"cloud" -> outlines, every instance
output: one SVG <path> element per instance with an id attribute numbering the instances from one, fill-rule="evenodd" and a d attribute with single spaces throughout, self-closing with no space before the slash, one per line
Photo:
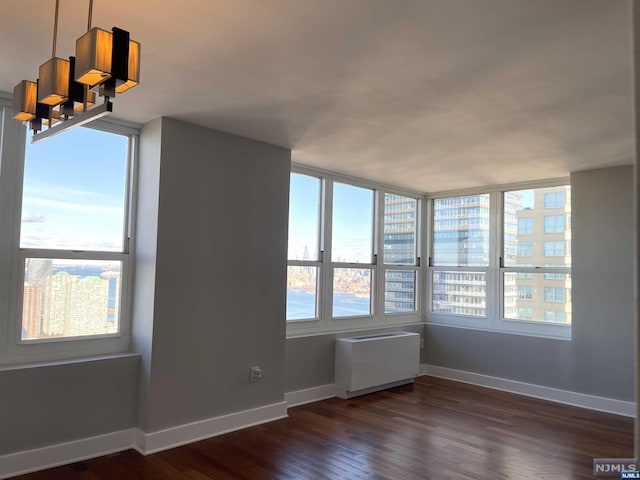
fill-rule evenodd
<path id="1" fill-rule="evenodd" d="M 46 217 L 44 215 L 38 214 L 31 214 L 27 213 L 22 216 L 22 222 L 25 223 L 43 223 L 46 221 Z"/>
<path id="2" fill-rule="evenodd" d="M 26 204 L 43 208 L 48 208 L 54 210 L 80 213 L 103 214 L 121 214 L 123 211 L 123 205 L 113 206 L 109 206 L 86 203 L 75 203 L 40 197 L 33 196 L 31 197 L 25 197 L 24 202 Z"/>

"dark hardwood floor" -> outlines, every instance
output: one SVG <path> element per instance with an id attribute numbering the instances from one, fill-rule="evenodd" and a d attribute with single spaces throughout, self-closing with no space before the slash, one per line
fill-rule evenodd
<path id="1" fill-rule="evenodd" d="M 405 386 L 349 400 L 331 399 L 290 409 L 289 418 L 202 441 L 145 457 L 133 451 L 129 451 L 18 477 L 22 480 L 119 480 L 138 479 L 161 480 L 253 479 L 474 479 L 569 479 L 592 478 L 592 461 L 594 457 L 631 457 L 633 453 L 633 419 L 566 406 L 432 377 L 419 377 L 413 386 Z"/>

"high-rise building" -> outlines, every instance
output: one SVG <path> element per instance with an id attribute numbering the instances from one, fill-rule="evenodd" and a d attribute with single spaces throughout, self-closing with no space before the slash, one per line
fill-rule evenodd
<path id="1" fill-rule="evenodd" d="M 387 193 L 384 197 L 384 231 L 383 254 L 385 264 L 412 265 L 416 263 L 416 246 L 417 236 L 416 227 L 417 201 L 411 198 Z M 415 270 L 387 270 L 385 274 L 385 311 L 389 313 L 414 311 L 417 307 L 415 302 L 416 276 Z"/>
<path id="2" fill-rule="evenodd" d="M 78 278 L 71 286 L 68 329 L 64 334 L 72 336 L 89 335 L 111 333 L 115 333 L 116 326 L 107 322 L 108 316 L 108 300 L 109 280 L 93 276 Z"/>
<path id="3" fill-rule="evenodd" d="M 35 285 L 25 284 L 23 291 L 22 331 L 22 340 L 39 338 L 41 334 L 41 315 L 42 287 L 39 285 Z"/>
<path id="4" fill-rule="evenodd" d="M 486 193 L 468 196 L 444 198 L 434 200 L 433 216 L 433 254 L 432 265 L 440 267 L 456 267 L 449 270 L 433 270 L 432 275 L 432 312 L 437 313 L 482 317 L 487 315 L 486 307 L 487 275 L 481 268 L 489 266 L 490 244 L 490 198 Z M 517 222 L 515 213 L 520 208 L 522 200 L 519 192 L 506 192 L 504 208 L 505 228 L 505 252 L 514 251 L 517 243 L 516 234 Z M 515 301 L 515 284 L 510 277 L 505 282 L 505 308 L 511 308 Z"/>
<path id="5" fill-rule="evenodd" d="M 548 267 L 563 267 L 571 265 L 571 191 L 569 186 L 532 190 L 532 203 L 517 211 L 517 248 L 515 259 L 516 265 Z M 521 273 L 509 275 L 516 285 L 517 291 L 517 299 L 513 309 L 504 313 L 507 318 L 526 320 L 541 320 L 558 323 L 571 323 L 571 276 L 564 273 Z"/>
<path id="6" fill-rule="evenodd" d="M 74 275 L 70 275 L 65 272 L 59 272 L 54 275 L 48 275 L 46 283 L 46 289 L 44 297 L 43 314 L 43 326 L 42 331 L 47 336 L 57 336 L 64 335 L 68 330 L 69 312 L 71 301 L 71 286 L 78 278 Z"/>
<path id="7" fill-rule="evenodd" d="M 22 339 L 30 339 L 39 338 L 42 333 L 42 327 L 43 321 L 42 310 L 45 300 L 44 296 L 46 291 L 47 279 L 52 273 L 52 260 L 45 258 L 27 258 L 25 264 L 25 288 L 23 298 L 23 310 Z M 36 292 L 39 297 L 35 298 Z"/>
<path id="8" fill-rule="evenodd" d="M 110 321 L 108 305 L 109 301 L 109 278 L 102 278 L 95 276 L 78 276 L 62 271 L 48 277 L 46 284 L 46 291 L 44 296 L 42 333 L 46 336 L 74 336 L 93 335 L 117 332 L 117 322 Z"/>

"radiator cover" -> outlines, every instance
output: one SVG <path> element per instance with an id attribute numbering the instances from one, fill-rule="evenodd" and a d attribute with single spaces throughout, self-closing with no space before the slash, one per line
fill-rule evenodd
<path id="1" fill-rule="evenodd" d="M 335 362 L 335 373 L 336 395 L 341 398 L 348 398 L 399 385 L 412 382 L 419 372 L 420 335 L 416 333 L 404 332 L 391 333 L 347 338 L 336 339 Z"/>

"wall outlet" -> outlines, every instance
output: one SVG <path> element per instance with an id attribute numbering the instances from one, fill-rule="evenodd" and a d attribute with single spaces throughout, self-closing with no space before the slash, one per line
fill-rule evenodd
<path id="1" fill-rule="evenodd" d="M 262 375 L 261 368 L 262 367 L 256 366 L 250 368 L 250 382 L 253 383 L 257 382 L 262 379 L 261 378 Z"/>
<path id="2" fill-rule="evenodd" d="M 423 349 L 424 347 L 424 339 L 422 336 L 420 339 L 420 348 Z"/>

